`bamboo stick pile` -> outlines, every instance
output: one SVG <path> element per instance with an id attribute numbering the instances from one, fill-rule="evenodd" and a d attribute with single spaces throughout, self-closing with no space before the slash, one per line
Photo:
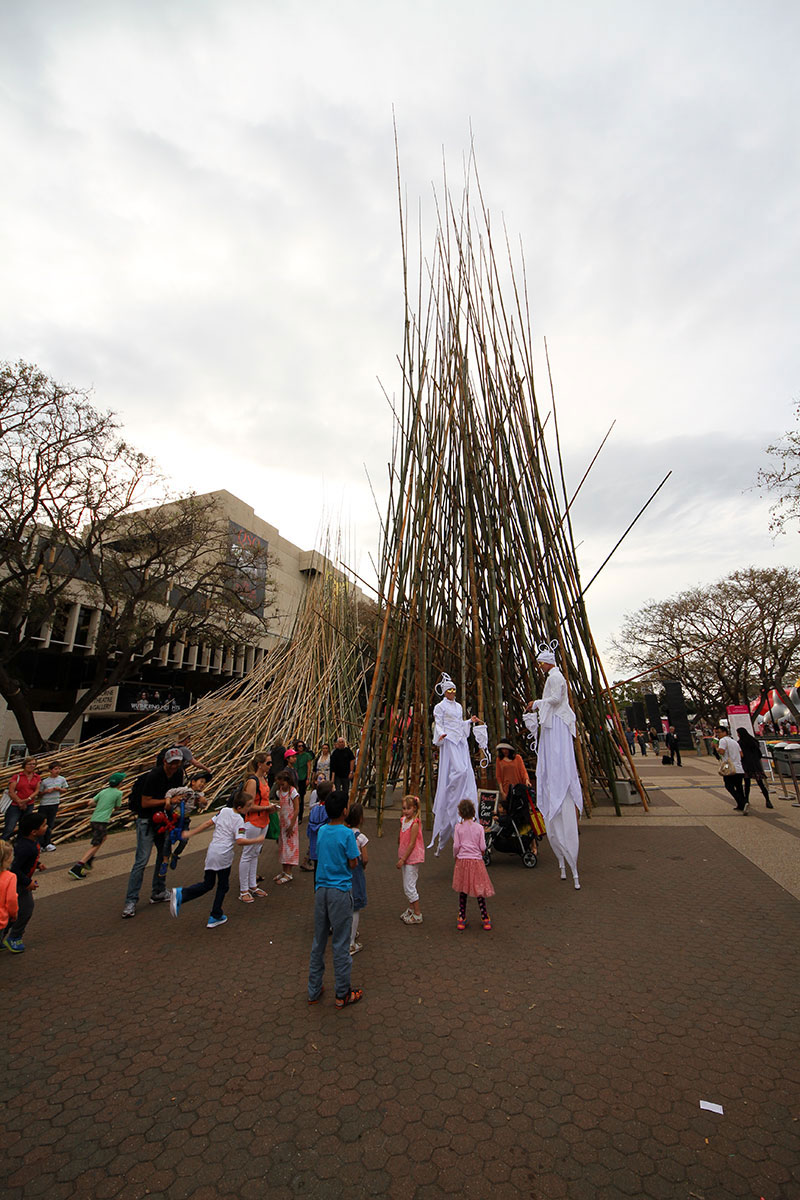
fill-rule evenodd
<path id="1" fill-rule="evenodd" d="M 432 258 L 426 263 L 420 249 L 418 278 L 409 279 L 407 223 L 401 200 L 405 303 L 401 396 L 393 405 L 395 425 L 389 474 L 390 486 L 379 559 L 379 591 L 383 620 L 359 757 L 357 784 L 360 791 L 374 785 L 380 822 L 386 784 L 424 795 L 428 820 L 436 773 L 429 729 L 436 681 L 444 670 L 455 680 L 465 715 L 473 712 L 488 724 L 490 744 L 507 737 L 524 745 L 521 717 L 525 704 L 541 691 L 541 675 L 535 664 L 538 643 L 555 639 L 580 727 L 576 751 L 587 807 L 598 784 L 616 800 L 615 777 L 634 779 L 647 805 L 619 725 L 615 738 L 609 725 L 618 721 L 583 603 L 552 393 L 544 416 L 535 392 L 531 328 L 524 264 L 515 264 L 505 235 L 502 241 L 503 265 L 497 259 L 491 221 L 471 161 L 462 197 L 455 204 L 447 187 L 437 206 L 437 230 Z"/>
<path id="2" fill-rule="evenodd" d="M 314 749 L 340 734 L 356 745 L 361 731 L 366 673 L 372 664 L 362 633 L 358 590 L 331 566 L 327 554 L 319 558 L 320 572 L 310 584 L 290 639 L 278 641 L 251 672 L 222 686 L 182 713 L 153 719 L 148 717 L 121 731 L 99 737 L 56 755 L 71 787 L 60 807 L 55 843 L 84 835 L 88 830 L 91 798 L 106 784 L 111 773 L 122 769 L 127 776 L 123 789 L 128 789 L 137 775 L 153 767 L 158 751 L 176 743 L 179 733 L 189 732 L 194 755 L 215 773 L 206 794 L 213 800 L 221 800 L 244 775 L 255 752 L 269 748 L 280 735 L 285 744 L 298 737 Z M 134 819 L 124 806 L 114 818 L 114 826 L 128 824 Z M 18 768 L 7 768 L 3 784 Z"/>

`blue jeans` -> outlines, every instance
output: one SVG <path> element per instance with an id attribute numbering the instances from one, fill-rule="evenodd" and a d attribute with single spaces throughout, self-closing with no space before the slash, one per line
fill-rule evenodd
<path id="1" fill-rule="evenodd" d="M 230 867 L 216 870 L 204 869 L 204 881 L 181 889 L 181 900 L 182 904 L 207 893 L 212 890 L 215 884 L 217 889 L 210 915 L 215 918 L 220 918 L 224 915 L 222 907 L 225 896 L 229 888 Z"/>
<path id="2" fill-rule="evenodd" d="M 314 932 L 309 968 L 308 993 L 309 1000 L 317 999 L 322 987 L 325 967 L 324 958 L 330 929 L 333 933 L 332 947 L 336 997 L 343 997 L 349 994 L 350 987 L 352 958 L 349 951 L 353 909 L 352 890 L 345 891 L 328 887 L 317 887 L 315 895 Z"/>
<path id="3" fill-rule="evenodd" d="M 164 844 L 164 834 L 157 835 L 150 820 L 145 818 L 138 818 L 136 822 L 136 852 L 133 866 L 129 878 L 125 903 L 137 904 L 145 870 L 155 845 L 157 852 L 151 892 L 153 897 L 165 891 L 164 882 L 160 875 L 160 870 L 163 858 Z"/>

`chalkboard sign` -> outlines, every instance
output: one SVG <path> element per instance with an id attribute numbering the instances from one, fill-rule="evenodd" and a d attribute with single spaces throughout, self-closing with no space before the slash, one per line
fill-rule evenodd
<path id="1" fill-rule="evenodd" d="M 499 793 L 497 790 L 487 790 L 483 789 L 478 791 L 478 818 L 480 823 L 486 827 L 490 826 L 493 822 L 495 818 Z"/>

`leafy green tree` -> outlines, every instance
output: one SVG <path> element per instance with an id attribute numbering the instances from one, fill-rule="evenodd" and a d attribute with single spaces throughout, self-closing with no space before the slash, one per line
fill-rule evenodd
<path id="1" fill-rule="evenodd" d="M 800 717 L 783 684 L 800 669 L 800 570 L 781 568 L 750 568 L 737 571 L 708 587 L 696 587 L 661 602 L 651 602 L 626 617 L 619 635 L 612 640 L 612 652 L 621 669 L 631 675 L 648 670 L 653 680 L 677 679 L 699 714 L 711 720 L 720 718 L 727 705 L 763 698 L 774 687 L 798 721 Z"/>

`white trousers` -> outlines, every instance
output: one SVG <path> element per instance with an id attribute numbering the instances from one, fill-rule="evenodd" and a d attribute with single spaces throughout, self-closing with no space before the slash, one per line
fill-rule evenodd
<path id="1" fill-rule="evenodd" d="M 417 882 L 419 870 L 419 864 L 405 864 L 401 869 L 403 890 L 409 902 L 417 902 L 419 898 L 417 887 Z"/>
<path id="2" fill-rule="evenodd" d="M 244 893 L 257 886 L 257 869 L 258 859 L 264 843 L 258 843 L 251 845 L 247 845 L 242 848 L 239 867 L 240 892 Z M 258 837 L 264 832 L 263 828 L 254 825 L 246 821 L 245 828 L 245 836 L 249 838 Z"/>
<path id="3" fill-rule="evenodd" d="M 579 847 L 579 840 L 577 810 L 569 794 L 556 814 L 552 815 L 547 822 L 547 837 L 556 856 L 560 867 L 564 867 L 566 861 L 570 868 L 574 877 L 578 875 L 577 866 Z"/>

